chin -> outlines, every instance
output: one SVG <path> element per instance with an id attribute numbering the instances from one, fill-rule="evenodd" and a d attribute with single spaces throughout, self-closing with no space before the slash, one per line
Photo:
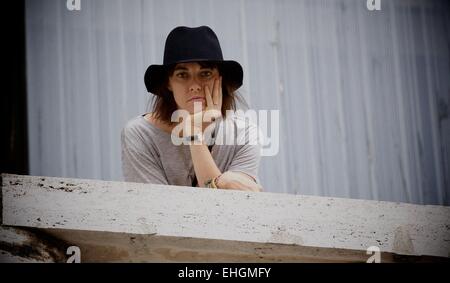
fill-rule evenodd
<path id="1" fill-rule="evenodd" d="M 203 105 L 202 106 L 200 109 L 199 107 L 195 108 L 192 106 L 188 108 L 189 113 L 192 114 L 200 112 L 204 110 L 205 109 Z"/>
<path id="2" fill-rule="evenodd" d="M 194 110 L 190 110 L 189 113 L 191 114 L 200 113 L 201 111 L 202 110 L 194 112 Z"/>

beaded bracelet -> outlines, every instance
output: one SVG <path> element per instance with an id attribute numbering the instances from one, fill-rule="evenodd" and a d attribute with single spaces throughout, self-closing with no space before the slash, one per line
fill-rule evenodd
<path id="1" fill-rule="evenodd" d="M 207 180 L 204 184 L 206 188 L 214 188 L 212 183 L 213 181 L 213 179 L 208 179 L 210 180 Z"/>
<path id="2" fill-rule="evenodd" d="M 223 175 L 221 174 L 219 175 L 213 179 L 213 182 L 216 188 L 218 188 L 217 184 L 218 186 L 218 182 L 219 178 Z"/>
<path id="3" fill-rule="evenodd" d="M 216 177 L 212 179 L 209 179 L 206 183 L 205 181 L 205 185 L 207 188 L 220 189 L 217 186 L 217 184 L 218 178 L 223 174 L 221 174 Z"/>

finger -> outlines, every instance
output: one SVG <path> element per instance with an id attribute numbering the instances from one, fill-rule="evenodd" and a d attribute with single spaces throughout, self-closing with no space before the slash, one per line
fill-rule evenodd
<path id="1" fill-rule="evenodd" d="M 205 111 L 204 110 L 203 117 L 203 121 L 206 122 L 213 122 L 220 117 L 220 112 L 218 110 L 211 108 L 213 109 L 209 109 Z"/>
<path id="2" fill-rule="evenodd" d="M 219 85 L 220 83 L 218 79 L 216 79 L 214 80 L 213 93 L 213 97 L 214 105 L 217 105 L 219 102 Z"/>
<path id="3" fill-rule="evenodd" d="M 205 85 L 205 94 L 207 105 L 207 107 L 212 107 L 213 105 L 212 97 L 211 96 L 211 92 L 208 85 Z"/>

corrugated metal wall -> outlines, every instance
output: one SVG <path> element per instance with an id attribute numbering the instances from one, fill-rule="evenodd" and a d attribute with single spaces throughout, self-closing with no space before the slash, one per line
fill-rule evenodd
<path id="1" fill-rule="evenodd" d="M 120 145 L 120 130 L 128 119 L 146 111 L 149 101 L 143 82 L 143 74 L 149 64 L 162 62 L 164 42 L 169 31 L 177 25 L 197 26 L 209 24 L 218 34 L 225 57 L 241 62 L 245 71 L 244 85 L 240 91 L 253 109 L 280 109 L 280 153 L 273 157 L 263 157 L 259 177 L 268 191 L 434 204 L 450 204 L 450 54 L 450 6 L 447 1 L 430 0 L 422 1 L 381 0 L 381 11 L 368 11 L 365 0 L 207 1 L 81 0 L 81 11 L 67 11 L 65 0 L 28 0 L 26 4 L 28 100 L 30 160 L 31 174 L 114 180 L 121 180 Z"/>

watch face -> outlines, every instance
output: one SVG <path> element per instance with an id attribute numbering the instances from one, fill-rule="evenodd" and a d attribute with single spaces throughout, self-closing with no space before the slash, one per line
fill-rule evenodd
<path id="1" fill-rule="evenodd" d="M 189 136 L 183 138 L 184 141 L 188 143 L 194 142 L 197 141 L 201 141 L 201 136 L 200 134 L 197 134 Z"/>
<path id="2" fill-rule="evenodd" d="M 192 135 L 194 136 L 190 136 L 186 137 L 187 141 L 194 141 L 198 140 L 198 136 L 196 135 Z"/>

